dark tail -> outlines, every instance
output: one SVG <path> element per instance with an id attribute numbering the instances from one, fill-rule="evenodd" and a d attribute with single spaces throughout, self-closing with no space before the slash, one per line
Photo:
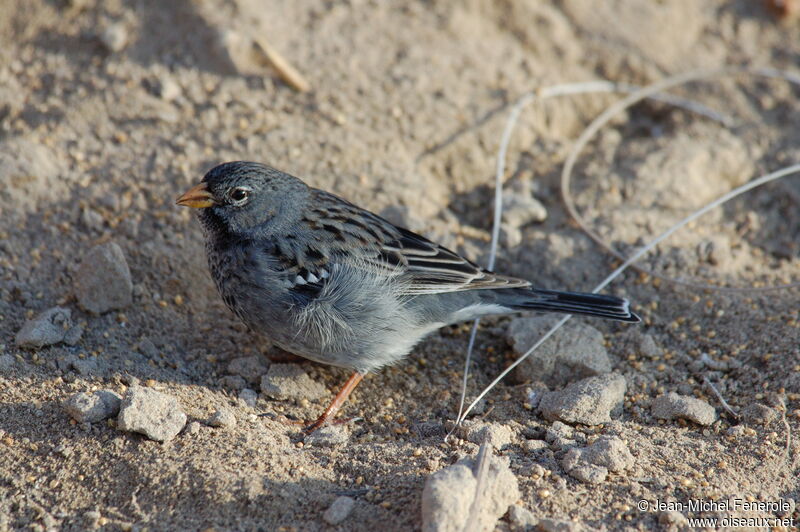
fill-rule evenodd
<path id="1" fill-rule="evenodd" d="M 639 322 L 640 318 L 630 310 L 628 300 L 613 296 L 588 293 L 565 292 L 537 289 L 520 289 L 516 291 L 516 296 L 510 305 L 517 310 L 535 310 L 549 312 L 557 312 L 569 314 L 579 314 L 604 318 L 627 322 Z"/>

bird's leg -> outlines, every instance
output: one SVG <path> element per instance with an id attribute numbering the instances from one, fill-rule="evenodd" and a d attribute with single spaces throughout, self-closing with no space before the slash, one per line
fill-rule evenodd
<path id="1" fill-rule="evenodd" d="M 312 423 L 303 430 L 307 436 L 323 426 L 328 420 L 333 418 L 355 388 L 364 377 L 363 373 L 357 371 L 352 374 L 343 387 L 338 393 L 324 412 Z"/>

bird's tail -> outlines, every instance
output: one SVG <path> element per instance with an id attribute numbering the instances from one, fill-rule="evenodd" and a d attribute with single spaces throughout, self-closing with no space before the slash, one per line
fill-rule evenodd
<path id="1" fill-rule="evenodd" d="M 579 314 L 604 318 L 627 322 L 639 322 L 640 318 L 630 310 L 628 300 L 619 297 L 589 293 L 566 292 L 538 289 L 518 289 L 512 301 L 503 301 L 516 310 L 529 310 L 549 312 L 559 312 L 569 314 Z"/>

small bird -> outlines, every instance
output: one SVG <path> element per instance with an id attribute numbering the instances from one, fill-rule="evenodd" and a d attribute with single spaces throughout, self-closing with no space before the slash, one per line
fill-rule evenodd
<path id="1" fill-rule="evenodd" d="M 347 368 L 355 371 L 324 413 L 305 429 L 310 433 L 331 420 L 363 377 L 368 373 L 402 360 L 423 337 L 444 326 L 485 316 L 531 311 L 579 314 L 628 322 L 640 322 L 625 299 L 599 294 L 553 291 L 532 287 L 529 281 L 488 271 L 448 249 L 330 193 L 310 187 L 296 177 L 260 163 L 238 161 L 221 164 L 210 170 L 199 183 L 178 198 L 176 204 L 198 209 L 198 217 L 203 229 L 210 273 L 224 302 L 251 330 L 262 333 L 282 349 L 317 362 Z"/>

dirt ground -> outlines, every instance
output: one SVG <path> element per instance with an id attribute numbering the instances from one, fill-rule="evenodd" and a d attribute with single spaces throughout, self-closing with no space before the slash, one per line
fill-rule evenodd
<path id="1" fill-rule="evenodd" d="M 793 70 L 800 60 L 800 26 L 796 19 L 779 20 L 760 1 L 684 0 L 407 1 L 181 0 L 3 0 L 0 4 L 0 355 L 11 355 L 0 369 L 0 530 L 419 530 L 425 478 L 479 447 L 466 439 L 442 440 L 456 413 L 469 325 L 449 327 L 430 336 L 401 364 L 364 379 L 343 412 L 364 419 L 350 424 L 348 444 L 331 447 L 300 446 L 297 430 L 275 417 L 315 418 L 347 376 L 345 371 L 305 362 L 301 367 L 330 393 L 315 401 L 277 401 L 260 394 L 254 409 L 241 402 L 226 368 L 234 357 L 275 354 L 268 341 L 252 335 L 225 309 L 207 273 L 199 224 L 173 200 L 218 162 L 241 159 L 266 162 L 378 212 L 386 209 L 412 228 L 485 263 L 492 215 L 493 172 L 509 104 L 529 90 L 558 83 L 603 79 L 641 84 L 693 69 L 738 64 Z M 627 443 L 636 465 L 593 486 L 565 473 L 558 448 L 534 452 L 526 442 L 543 438 L 551 424 L 525 405 L 532 382 L 507 381 L 494 390 L 479 419 L 509 427 L 513 440 L 495 453 L 508 457 L 522 493 L 518 504 L 538 516 L 598 529 L 666 529 L 684 526 L 669 513 L 637 508 L 637 502 L 738 498 L 758 501 L 799 500 L 800 326 L 798 291 L 724 292 L 681 286 L 629 271 L 609 291 L 630 298 L 645 320 L 638 328 L 658 349 L 646 357 L 628 342 L 631 326 L 587 320 L 603 333 L 615 370 L 628 380 L 622 414 L 608 425 L 575 427 L 582 435 L 615 434 Z M 734 118 L 728 127 L 657 103 L 642 103 L 601 132 L 578 163 L 571 192 L 589 225 L 620 250 L 630 250 L 730 188 L 799 159 L 798 89 L 785 81 L 731 77 L 677 91 Z M 547 209 L 547 220 L 520 227 L 521 240 L 502 244 L 496 269 L 551 288 L 592 289 L 617 263 L 570 220 L 561 201 L 558 178 L 565 156 L 586 124 L 615 99 L 605 94 L 561 98 L 527 108 L 509 147 L 508 183 L 528 186 Z M 761 287 L 798 281 L 800 179 L 788 178 L 733 201 L 673 236 L 644 262 L 658 273 L 702 285 Z M 113 422 L 75 424 L 62 405 L 74 393 L 108 388 L 122 393 L 136 381 L 178 398 L 191 427 L 166 444 L 118 430 Z M 75 269 L 92 245 L 112 240 L 122 248 L 133 277 L 133 304 L 98 316 L 82 311 L 75 298 Z M 14 339 L 26 320 L 55 305 L 71 309 L 73 321 L 85 327 L 78 343 L 22 350 Z M 473 396 L 515 357 L 507 338 L 508 317 L 483 322 L 469 390 Z M 666 391 L 701 398 L 715 407 L 720 418 L 711 425 L 655 420 L 649 404 Z M 307 77 L 313 91 L 292 91 L 271 69 L 233 44 L 261 34 Z M 356 499 L 352 515 L 334 527 L 321 515 L 339 494 Z M 736 412 L 760 403 L 768 413 L 742 420 L 727 414 L 703 380 L 708 378 Z M 235 413 L 236 426 L 214 429 L 205 421 L 223 405 Z M 496 524 L 501 531 L 514 527 L 507 516 Z M 794 502 L 785 516 L 800 521 Z"/>

